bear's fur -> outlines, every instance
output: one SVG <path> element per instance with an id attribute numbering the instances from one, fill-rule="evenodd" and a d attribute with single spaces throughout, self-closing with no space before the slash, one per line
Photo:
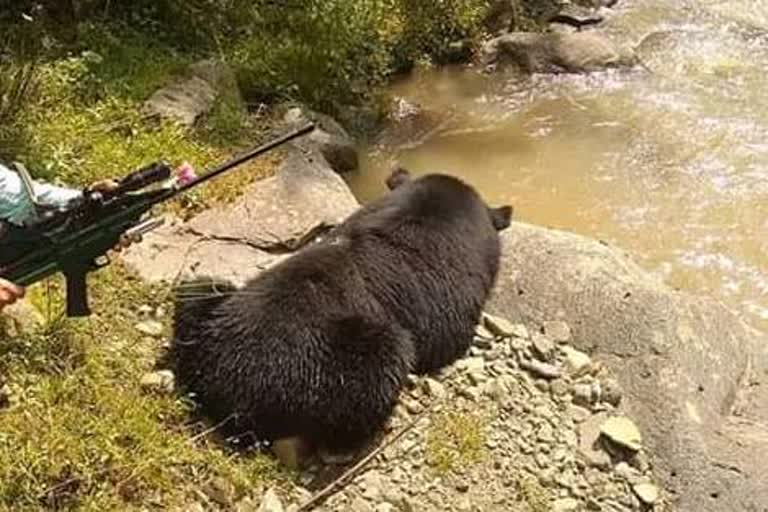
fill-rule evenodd
<path id="1" fill-rule="evenodd" d="M 181 284 L 177 302 L 172 356 L 179 385 L 196 394 L 206 414 L 219 421 L 230 417 L 229 426 L 240 432 L 249 431 L 262 440 L 299 436 L 335 451 L 355 449 L 375 435 L 387 422 L 409 371 L 430 372 L 454 361 L 468 349 L 483 306 L 494 283 L 500 256 L 498 231 L 510 225 L 511 207 L 492 209 L 486 206 L 474 189 L 452 176 L 434 174 L 413 180 L 405 169 L 397 169 L 386 181 L 392 192 L 354 213 L 325 240 L 304 249 L 247 283 L 242 289 L 204 279 Z"/>

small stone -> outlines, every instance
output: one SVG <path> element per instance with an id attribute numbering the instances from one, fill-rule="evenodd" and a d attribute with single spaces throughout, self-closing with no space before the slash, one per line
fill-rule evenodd
<path id="1" fill-rule="evenodd" d="M 379 504 L 374 508 L 374 512 L 397 512 L 397 510 L 395 506 L 390 503 L 385 502 Z"/>
<path id="2" fill-rule="evenodd" d="M 457 491 L 464 493 L 469 491 L 470 486 L 467 482 L 462 480 L 457 483 L 455 487 Z"/>
<path id="3" fill-rule="evenodd" d="M 483 352 L 488 351 L 493 347 L 493 340 L 476 336 L 473 340 L 473 344 L 470 348 L 470 355 L 475 356 L 484 356 L 487 360 L 487 355 Z"/>
<path id="4" fill-rule="evenodd" d="M 456 364 L 457 369 L 467 372 L 467 373 L 480 372 L 484 371 L 485 365 L 485 360 L 481 357 L 471 357 L 458 361 Z"/>
<path id="5" fill-rule="evenodd" d="M 641 483 L 633 486 L 633 490 L 637 496 L 641 501 L 647 505 L 653 505 L 658 500 L 659 496 L 659 489 L 654 485 L 650 483 Z"/>
<path id="6" fill-rule="evenodd" d="M 589 406 L 595 403 L 596 399 L 593 392 L 594 390 L 592 384 L 587 384 L 582 383 L 573 385 L 573 401 L 575 405 Z"/>
<path id="7" fill-rule="evenodd" d="M 561 370 L 557 367 L 553 365 L 534 360 L 532 361 L 523 361 L 519 364 L 521 368 L 537 376 L 548 379 L 558 379 L 561 375 Z"/>
<path id="8" fill-rule="evenodd" d="M 402 402 L 408 412 L 412 414 L 418 414 L 422 412 L 424 408 L 419 401 L 411 399 L 407 399 Z"/>
<path id="9" fill-rule="evenodd" d="M 362 477 L 360 484 L 361 489 L 363 489 L 363 497 L 370 501 L 380 501 L 382 498 L 382 493 L 383 481 L 380 473 L 376 471 L 370 471 Z"/>
<path id="10" fill-rule="evenodd" d="M 565 343 L 571 340 L 572 336 L 570 327 L 564 321 L 549 321 L 544 323 L 543 328 L 544 334 L 551 338 L 554 341 L 560 343 Z"/>
<path id="11" fill-rule="evenodd" d="M 615 466 L 614 471 L 616 475 L 620 477 L 624 480 L 631 484 L 639 483 L 642 476 L 637 470 L 633 468 L 626 462 L 622 461 Z"/>
<path id="12" fill-rule="evenodd" d="M 534 383 L 535 387 L 539 390 L 545 393 L 549 392 L 550 388 L 549 383 L 547 380 L 541 379 L 537 379 Z"/>
<path id="13" fill-rule="evenodd" d="M 144 374 L 140 381 L 140 386 L 144 391 L 149 392 L 163 394 L 169 394 L 173 393 L 175 386 L 175 377 L 172 371 L 168 370 L 161 370 Z"/>
<path id="14" fill-rule="evenodd" d="M 0 386 L 0 409 L 4 408 L 9 406 L 11 402 L 11 390 L 7 384 Z"/>
<path id="15" fill-rule="evenodd" d="M 583 375 L 587 371 L 588 371 L 592 362 L 590 357 L 586 354 L 569 346 L 562 347 L 562 349 L 566 357 L 565 364 L 567 371 L 573 376 Z"/>
<path id="16" fill-rule="evenodd" d="M 373 507 L 365 499 L 358 496 L 358 497 L 354 498 L 348 508 L 345 508 L 345 510 L 349 510 L 349 512 L 373 512 Z"/>
<path id="17" fill-rule="evenodd" d="M 532 341 L 533 353 L 542 361 L 546 362 L 551 361 L 555 348 L 554 342 L 548 337 L 539 334 L 535 334 Z"/>
<path id="18" fill-rule="evenodd" d="M 574 406 L 569 407 L 569 414 L 575 423 L 578 424 L 582 423 L 591 417 L 592 413 L 588 409 L 581 407 L 577 405 L 572 405 Z"/>
<path id="19" fill-rule="evenodd" d="M 476 336 L 482 339 L 487 340 L 491 340 L 495 339 L 495 334 L 488 329 L 482 324 L 478 324 L 475 328 L 475 332 Z"/>
<path id="20" fill-rule="evenodd" d="M 472 371 L 467 374 L 467 377 L 473 386 L 478 386 L 483 383 L 487 381 L 489 377 L 485 372 L 477 371 Z"/>
<path id="21" fill-rule="evenodd" d="M 257 512 L 258 508 L 257 504 L 253 499 L 249 497 L 245 497 L 237 503 L 235 505 L 235 512 Z"/>
<path id="22" fill-rule="evenodd" d="M 549 423 L 544 423 L 538 432 L 537 437 L 538 441 L 545 443 L 552 443 L 555 441 L 554 437 L 554 433 L 552 427 Z"/>
<path id="23" fill-rule="evenodd" d="M 562 379 L 554 379 L 550 384 L 550 389 L 553 396 L 563 396 L 567 394 L 569 390 L 568 384 Z"/>
<path id="24" fill-rule="evenodd" d="M 552 512 L 573 512 L 578 510 L 580 505 L 579 501 L 575 499 L 571 498 L 563 498 L 555 501 L 552 506 Z"/>
<path id="25" fill-rule="evenodd" d="M 480 399 L 481 395 L 481 391 L 476 387 L 467 387 L 459 389 L 459 394 L 464 397 L 474 402 L 476 402 Z"/>
<path id="26" fill-rule="evenodd" d="M 650 462 L 647 454 L 641 451 L 636 453 L 629 461 L 632 466 L 642 473 L 647 473 L 650 469 Z"/>
<path id="27" fill-rule="evenodd" d="M 423 388 L 427 395 L 433 398 L 439 399 L 443 398 L 446 394 L 445 386 L 441 383 L 431 378 L 426 378 L 423 382 Z"/>
<path id="28" fill-rule="evenodd" d="M 483 323 L 489 332 L 496 336 L 503 337 L 509 337 L 513 335 L 515 331 L 514 325 L 506 319 L 494 316 L 484 313 L 483 316 Z"/>
<path id="29" fill-rule="evenodd" d="M 580 458 L 589 466 L 604 469 L 609 468 L 611 463 L 610 456 L 601 449 L 599 440 L 601 432 L 601 426 L 604 422 L 606 417 L 603 413 L 590 418 L 581 425 L 579 431 L 579 444 L 578 453 Z"/>
<path id="30" fill-rule="evenodd" d="M 217 503 L 228 507 L 232 505 L 232 499 L 235 492 L 234 486 L 228 481 L 219 477 L 215 477 L 203 486 L 203 492 L 213 501 Z"/>
<path id="31" fill-rule="evenodd" d="M 163 332 L 163 326 L 160 322 L 152 320 L 148 320 L 136 324 L 135 327 L 136 330 L 142 333 L 152 337 L 160 337 Z"/>
<path id="32" fill-rule="evenodd" d="M 311 453 L 311 449 L 308 443 L 299 437 L 292 437 L 276 440 L 272 443 L 271 450 L 274 454 L 280 463 L 290 469 L 296 470 L 304 466 L 308 460 Z"/>
<path id="33" fill-rule="evenodd" d="M 605 379 L 602 383 L 602 400 L 608 403 L 616 408 L 620 403 L 622 398 L 622 390 L 618 382 L 614 379 Z"/>
<path id="34" fill-rule="evenodd" d="M 642 448 L 642 438 L 639 430 L 635 424 L 628 418 L 621 416 L 616 416 L 607 419 L 602 425 L 600 429 L 603 435 L 615 443 L 636 452 Z"/>
<path id="35" fill-rule="evenodd" d="M 154 311 L 151 305 L 144 304 L 138 307 L 137 311 L 138 315 L 142 317 L 147 317 L 151 315 L 152 315 L 153 311 Z"/>

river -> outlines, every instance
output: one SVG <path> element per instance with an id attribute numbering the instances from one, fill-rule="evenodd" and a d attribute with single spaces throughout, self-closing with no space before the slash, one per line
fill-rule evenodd
<path id="1" fill-rule="evenodd" d="M 382 137 L 364 148 L 362 170 L 350 178 L 350 185 L 360 200 L 366 201 L 384 192 L 382 179 L 395 158 L 417 175 L 438 170 L 464 177 L 481 191 L 490 203 L 513 203 L 517 220 L 583 234 L 626 249 L 644 268 L 661 275 L 670 286 L 715 297 L 738 311 L 753 325 L 768 330 L 768 73 L 768 0 L 712 1 L 622 0 L 599 29 L 624 45 L 637 46 L 647 69 L 601 72 L 588 75 L 522 76 L 514 70 L 487 76 L 467 67 L 420 71 L 391 85 L 390 93 L 399 104 L 399 115 Z"/>

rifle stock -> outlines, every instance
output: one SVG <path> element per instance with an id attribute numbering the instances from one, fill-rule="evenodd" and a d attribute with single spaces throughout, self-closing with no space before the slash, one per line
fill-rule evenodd
<path id="1" fill-rule="evenodd" d="M 123 179 L 124 188 L 113 194 L 86 193 L 83 200 L 76 205 L 29 226 L 12 226 L 0 242 L 0 277 L 26 287 L 56 273 L 62 273 L 66 281 L 66 314 L 71 317 L 89 316 L 91 312 L 88 299 L 87 275 L 104 265 L 96 263 L 124 237 L 131 241 L 162 224 L 162 218 L 143 218 L 154 206 L 168 200 L 225 172 L 313 130 L 315 124 L 310 123 L 255 148 L 226 162 L 180 186 L 142 191 L 136 189 L 150 185 L 167 176 L 165 164 L 160 164 L 145 167 Z"/>

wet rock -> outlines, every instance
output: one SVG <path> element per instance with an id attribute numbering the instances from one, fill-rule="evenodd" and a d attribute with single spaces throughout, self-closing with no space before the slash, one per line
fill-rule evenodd
<path id="1" fill-rule="evenodd" d="M 487 68 L 498 69 L 509 64 L 515 65 L 522 70 L 529 73 L 548 72 L 570 72 L 574 73 L 595 71 L 608 68 L 634 65 L 636 61 L 634 54 L 629 50 L 618 47 L 605 37 L 593 32 L 559 33 L 545 33 L 513 32 L 496 37 L 487 42 L 481 50 L 481 61 Z"/>
<path id="2" fill-rule="evenodd" d="M 146 392 L 162 394 L 173 394 L 175 387 L 175 377 L 172 371 L 168 370 L 162 370 L 148 373 L 141 377 L 140 384 L 141 388 Z"/>
<path id="3" fill-rule="evenodd" d="M 554 317 L 567 318 L 573 332 L 572 345 L 602 361 L 623 389 L 622 405 L 631 405 L 632 417 L 643 433 L 643 445 L 662 487 L 676 497 L 676 509 L 730 512 L 729 505 L 737 502 L 742 509 L 758 508 L 768 501 L 766 465 L 762 461 L 768 459 L 765 428 L 768 421 L 768 385 L 745 386 L 745 374 L 762 383 L 768 363 L 766 335 L 756 331 L 720 302 L 671 289 L 657 277 L 646 272 L 622 250 L 573 234 L 514 222 L 501 236 L 504 248 L 496 290 L 486 310 L 515 322 L 538 325 Z M 698 39 L 689 38 L 690 32 L 678 39 L 692 56 L 696 51 Z M 659 54 L 659 63 L 677 66 L 666 51 Z M 716 466 L 711 463 L 712 459 L 728 463 Z M 711 492 L 719 493 L 717 501 L 710 498 Z M 710 482 L 721 482 L 713 492 Z"/>
<path id="4" fill-rule="evenodd" d="M 655 504 L 658 500 L 659 496 L 659 489 L 654 485 L 650 483 L 641 483 L 633 486 L 632 488 L 636 495 L 643 503 L 647 505 L 651 505 Z"/>
<path id="5" fill-rule="evenodd" d="M 642 438 L 639 430 L 631 419 L 621 416 L 616 416 L 607 419 L 601 426 L 600 430 L 602 434 L 613 442 L 621 446 L 629 449 L 633 451 L 639 451 L 642 447 Z"/>
<path id="6" fill-rule="evenodd" d="M 359 159 L 357 149 L 354 141 L 343 127 L 329 116 L 300 107 L 295 107 L 288 110 L 284 117 L 284 121 L 290 125 L 297 125 L 312 120 L 316 126 L 306 139 L 293 142 L 299 147 L 307 148 L 312 147 L 316 148 L 325 159 L 333 170 L 341 174 L 356 170 L 359 165 Z"/>
<path id="7" fill-rule="evenodd" d="M 266 492 L 262 498 L 257 512 L 283 512 L 284 508 L 282 503 L 274 488 L 269 488 Z"/>

